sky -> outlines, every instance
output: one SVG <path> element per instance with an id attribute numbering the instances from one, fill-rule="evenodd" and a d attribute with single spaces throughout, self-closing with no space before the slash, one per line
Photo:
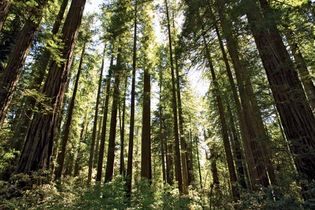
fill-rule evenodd
<path id="1" fill-rule="evenodd" d="M 188 73 L 188 77 L 190 84 L 192 90 L 195 96 L 201 97 L 205 95 L 208 90 L 209 86 L 209 82 L 203 79 L 202 77 L 202 73 L 199 71 L 195 69 L 193 69 Z M 157 14 L 156 14 L 154 19 L 153 28 L 154 26 L 155 35 L 157 39 L 157 42 L 165 42 L 166 37 L 163 33 L 163 31 L 161 28 L 160 21 L 161 15 Z M 100 12 L 100 6 L 104 0 L 88 0 L 85 10 L 85 14 L 89 14 L 95 12 Z M 180 23 L 179 24 L 184 21 L 183 17 L 176 21 Z M 156 0 L 157 3 L 162 3 L 161 0 Z"/>

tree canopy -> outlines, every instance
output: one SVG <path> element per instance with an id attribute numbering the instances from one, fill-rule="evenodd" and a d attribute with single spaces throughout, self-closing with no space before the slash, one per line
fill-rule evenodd
<path id="1" fill-rule="evenodd" d="M 315 4 L 312 0 L 94 0 L 0 0 L 0 209 L 267 209 L 315 209 L 315 63 L 314 42 Z"/>

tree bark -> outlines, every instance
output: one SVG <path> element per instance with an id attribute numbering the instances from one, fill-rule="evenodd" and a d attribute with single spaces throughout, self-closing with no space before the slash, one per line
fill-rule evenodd
<path id="1" fill-rule="evenodd" d="M 237 107 L 239 105 L 238 112 L 243 113 L 240 117 L 240 125 L 244 124 L 243 128 L 244 142 L 244 146 L 248 168 L 251 186 L 253 189 L 257 188 L 257 185 L 268 186 L 269 182 L 267 173 L 265 165 L 265 155 L 262 149 L 262 143 L 263 145 L 262 138 L 261 133 L 257 132 L 257 119 L 255 119 L 255 112 L 251 103 L 254 99 L 249 98 L 254 94 L 249 94 L 248 85 L 250 84 L 246 79 L 248 71 L 242 62 L 242 60 L 238 51 L 238 44 L 236 39 L 232 33 L 232 25 L 230 21 L 226 18 L 225 13 L 225 2 L 216 0 L 219 16 L 222 26 L 223 34 L 227 42 L 227 47 L 232 60 L 235 71 L 236 78 L 241 99 L 240 104 L 236 103 Z M 233 79 L 232 74 L 227 67 L 228 72 L 228 76 L 231 84 Z"/>
<path id="2" fill-rule="evenodd" d="M 141 177 L 147 178 L 149 180 L 153 179 L 152 178 L 151 147 L 151 113 L 150 115 L 151 109 L 151 99 L 150 101 L 151 93 L 151 88 L 150 73 L 148 67 L 144 67 L 144 71 L 143 100 L 143 106 L 142 119 L 142 123 L 141 150 Z"/>
<path id="3" fill-rule="evenodd" d="M 159 135 L 161 154 L 161 158 L 162 168 L 163 180 L 165 184 L 167 181 L 166 169 L 165 154 L 165 142 L 164 133 L 165 133 L 163 128 L 164 124 L 163 119 L 163 110 L 162 99 L 163 81 L 163 71 L 161 67 L 159 74 Z"/>
<path id="4" fill-rule="evenodd" d="M 300 78 L 303 84 L 304 89 L 308 99 L 308 101 L 312 109 L 313 113 L 315 113 L 315 86 L 312 80 L 312 76 L 311 76 L 304 58 L 301 52 L 297 43 L 293 41 L 291 36 L 287 34 L 287 37 L 296 65 Z"/>
<path id="5" fill-rule="evenodd" d="M 125 174 L 125 160 L 124 162 L 125 156 L 124 152 L 125 150 L 125 124 L 126 106 L 126 98 L 128 83 L 128 76 L 126 76 L 124 83 L 125 84 L 123 96 L 122 101 L 123 99 L 122 105 L 123 103 L 122 107 L 120 120 L 120 153 L 120 174 L 124 176 Z M 119 106 L 120 108 L 121 106 L 121 102 Z"/>
<path id="6" fill-rule="evenodd" d="M 101 137 L 100 141 L 100 145 L 98 159 L 97 172 L 96 177 L 96 181 L 100 182 L 101 181 L 103 165 L 104 155 L 105 147 L 105 143 L 107 128 L 107 122 L 109 106 L 109 102 L 111 90 L 111 82 L 113 67 L 114 56 L 112 53 L 111 58 L 110 65 L 106 81 L 106 85 L 104 107 L 103 121 Z"/>
<path id="7" fill-rule="evenodd" d="M 112 180 L 114 169 L 115 149 L 116 132 L 117 116 L 118 105 L 120 98 L 120 93 L 119 95 L 120 90 L 121 68 L 122 61 L 121 54 L 121 49 L 118 50 L 117 60 L 117 64 L 114 73 L 114 77 L 115 79 L 114 84 L 113 97 L 111 115 L 110 131 L 109 135 L 109 139 L 107 157 L 107 161 L 105 177 L 105 183 L 106 183 Z"/>
<path id="8" fill-rule="evenodd" d="M 28 51 L 33 39 L 35 34 L 38 29 L 43 15 L 43 11 L 47 4 L 48 0 L 37 0 L 37 6 L 33 7 L 30 12 L 30 17 L 26 21 L 24 25 L 17 38 L 17 40 L 10 53 L 7 64 L 4 70 L 1 75 L 0 80 L 0 128 L 3 123 L 5 119 L 8 108 L 10 104 L 19 79 L 21 73 L 21 69 L 25 61 Z"/>
<path id="9" fill-rule="evenodd" d="M 199 148 L 199 142 L 198 137 L 195 137 L 195 145 L 197 156 L 197 161 L 198 167 L 199 177 L 200 189 L 203 189 L 203 183 L 201 169 L 200 159 Z"/>
<path id="10" fill-rule="evenodd" d="M 51 55 L 50 51 L 46 48 L 44 48 L 44 49 L 38 60 L 36 65 L 34 65 L 36 69 L 34 71 L 35 75 L 33 80 L 33 85 L 31 88 L 39 91 L 41 87 L 46 75 L 46 71 L 50 61 Z M 55 20 L 51 33 L 53 40 L 55 35 L 56 36 L 60 29 L 63 18 L 68 4 L 69 0 L 63 0 L 58 13 Z M 31 106 L 35 106 L 36 101 L 32 101 Z"/>
<path id="11" fill-rule="evenodd" d="M 311 109 L 308 103 L 302 86 L 300 82 L 296 71 L 274 22 L 272 21 L 265 24 L 265 18 L 257 11 L 261 11 L 256 1 L 250 0 L 247 5 L 246 11 L 248 20 L 261 58 L 266 72 L 281 120 L 285 132 L 295 158 L 295 162 L 298 172 L 302 179 L 313 181 L 315 178 L 315 156 L 313 151 L 315 150 L 315 119 Z M 267 2 L 261 2 L 261 5 L 264 9 L 264 15 L 266 16 L 271 14 Z"/>
<path id="12" fill-rule="evenodd" d="M 176 180 L 178 183 L 178 188 L 180 193 L 184 192 L 183 191 L 182 174 L 181 164 L 180 143 L 179 134 L 178 121 L 177 116 L 178 118 L 177 109 L 177 103 L 176 88 L 175 71 L 173 58 L 173 54 L 172 39 L 171 32 L 170 17 L 169 13 L 168 0 L 165 0 L 166 13 L 167 19 L 167 26 L 168 32 L 170 60 L 171 71 L 172 81 L 172 104 L 174 129 L 175 149 L 175 174 Z"/>
<path id="13" fill-rule="evenodd" d="M 21 149 L 23 142 L 23 138 L 25 137 L 31 117 L 32 119 L 33 111 L 36 104 L 36 99 L 32 97 L 25 97 L 25 104 L 21 107 L 22 111 L 22 115 L 20 116 L 16 126 L 13 126 L 17 129 L 14 129 L 14 135 L 11 139 L 17 142 L 17 146 L 16 149 Z M 37 59 L 34 65 L 35 69 L 31 72 L 32 76 L 32 81 L 28 89 L 33 90 L 39 91 L 45 78 L 48 60 L 50 56 L 49 52 L 46 48 L 39 57 L 38 62 Z M 68 0 L 64 0 L 59 10 L 59 12 L 55 20 L 52 31 L 52 35 L 56 35 L 58 32 L 64 15 Z M 47 60 L 47 63 L 43 62 Z M 19 20 L 16 21 L 19 22 Z M 20 17 L 15 17 L 18 18 Z"/>
<path id="14" fill-rule="evenodd" d="M 236 155 L 234 155 L 236 167 L 236 170 L 238 174 L 238 178 L 240 186 L 244 189 L 248 188 L 247 187 L 245 176 L 246 178 L 246 170 L 244 164 L 242 150 L 241 146 L 241 142 L 240 142 L 235 123 L 234 118 L 231 107 L 228 101 L 226 101 L 227 105 L 229 120 L 231 133 L 230 131 L 230 138 L 233 143 L 232 142 L 234 153 Z"/>
<path id="15" fill-rule="evenodd" d="M 240 195 L 237 186 L 237 182 L 238 182 L 234 165 L 232 151 L 229 139 L 228 130 L 224 108 L 221 94 L 216 76 L 215 70 L 213 64 L 211 55 L 208 46 L 205 35 L 205 31 L 202 25 L 202 34 L 203 42 L 205 49 L 205 55 L 208 62 L 208 64 L 210 68 L 212 80 L 214 86 L 213 95 L 215 96 L 218 109 L 219 113 L 219 117 L 221 126 L 221 133 L 222 135 L 224 148 L 227 161 L 231 187 L 232 187 L 232 194 L 235 202 L 236 201 L 240 198 Z"/>
<path id="16" fill-rule="evenodd" d="M 52 64 L 42 92 L 48 99 L 48 107 L 52 108 L 46 113 L 39 112 L 35 114 L 27 133 L 23 150 L 17 168 L 17 172 L 29 173 L 36 170 L 49 168 L 50 158 L 52 151 L 56 127 L 58 119 L 58 115 L 64 96 L 69 70 L 72 60 L 73 54 L 73 50 L 81 21 L 86 0 L 78 0 L 72 3 L 62 31 L 63 48 L 61 52 L 62 57 L 65 61 L 60 64 L 55 61 Z M 43 111 L 44 111 L 44 107 L 38 107 Z"/>
<path id="17" fill-rule="evenodd" d="M 99 110 L 99 106 L 101 93 L 102 87 L 103 73 L 105 62 L 105 58 L 106 46 L 104 46 L 104 48 L 102 56 L 102 61 L 99 78 L 98 84 L 98 88 L 96 101 L 94 117 L 93 126 L 92 137 L 91 141 L 89 158 L 88 167 L 89 165 L 88 172 L 88 179 L 87 181 L 89 186 L 92 178 L 93 162 L 94 158 L 94 154 L 97 153 L 97 150 L 94 151 L 95 147 L 95 142 L 97 139 L 97 127 Z"/>
<path id="18" fill-rule="evenodd" d="M 137 58 L 137 35 L 138 15 L 138 0 L 135 0 L 134 3 L 134 27 L 133 48 L 133 56 L 132 73 L 131 94 L 130 116 L 130 127 L 129 136 L 128 155 L 127 172 L 126 177 L 127 197 L 129 198 L 131 197 L 132 183 L 132 173 L 133 157 L 134 137 L 134 131 L 135 111 L 135 88 L 136 78 Z"/>
<path id="19" fill-rule="evenodd" d="M 97 167 L 98 157 L 99 153 L 98 153 L 100 145 L 101 136 L 102 134 L 102 130 L 103 116 L 101 116 L 99 117 L 98 128 L 98 133 L 97 137 L 96 142 L 94 153 L 94 156 L 93 161 L 94 159 L 93 167 Z"/>
<path id="20" fill-rule="evenodd" d="M 66 149 L 69 139 L 70 132 L 75 104 L 77 92 L 78 90 L 79 82 L 82 70 L 82 66 L 83 64 L 86 46 L 85 42 L 81 53 L 79 65 L 76 77 L 73 91 L 67 114 L 66 120 L 65 122 L 63 135 L 61 143 L 61 147 L 59 152 L 57 156 L 57 166 L 55 172 L 55 180 L 60 180 L 62 175 L 65 158 L 66 153 Z"/>

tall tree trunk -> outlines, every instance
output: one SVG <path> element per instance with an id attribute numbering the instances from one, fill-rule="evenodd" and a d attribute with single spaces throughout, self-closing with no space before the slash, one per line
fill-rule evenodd
<path id="1" fill-rule="evenodd" d="M 105 147 L 105 143 L 107 128 L 107 122 L 109 106 L 109 102 L 111 90 L 111 82 L 113 67 L 114 58 L 113 51 L 112 52 L 110 64 L 110 65 L 106 81 L 106 87 L 105 94 L 104 109 L 102 131 L 101 135 L 99 152 L 98 159 L 97 172 L 96 177 L 96 181 L 100 182 L 101 181 L 103 165 L 104 155 Z M 112 51 L 114 48 L 114 46 L 112 46 Z"/>
<path id="2" fill-rule="evenodd" d="M 132 73 L 131 94 L 130 116 L 130 125 L 129 138 L 128 155 L 127 172 L 126 177 L 127 197 L 129 198 L 131 197 L 132 183 L 132 173 L 133 157 L 134 137 L 134 131 L 135 111 L 135 90 L 136 78 L 137 58 L 137 30 L 138 20 L 137 22 L 138 16 L 138 0 L 135 0 L 134 3 L 134 27 L 133 48 L 133 56 Z"/>
<path id="3" fill-rule="evenodd" d="M 246 189 L 247 188 L 246 179 L 245 180 L 246 174 L 246 170 L 244 165 L 242 151 L 241 146 L 241 142 L 240 142 L 235 123 L 234 118 L 231 107 L 228 101 L 226 101 L 228 110 L 228 112 L 230 127 L 231 132 L 230 133 L 230 138 L 233 143 L 234 153 L 236 166 L 236 170 L 238 174 L 238 178 L 240 186 L 244 189 Z"/>
<path id="4" fill-rule="evenodd" d="M 117 116 L 118 104 L 120 100 L 120 92 L 121 66 L 122 62 L 121 53 L 121 49 L 118 50 L 118 51 L 116 68 L 114 72 L 114 77 L 115 79 L 114 84 L 113 97 L 111 115 L 110 129 L 109 138 L 108 148 L 107 157 L 107 162 L 105 176 L 105 183 L 106 183 L 112 180 L 114 169 L 115 149 L 116 132 Z"/>
<path id="5" fill-rule="evenodd" d="M 189 143 L 187 144 L 188 160 L 187 158 L 188 170 L 189 175 L 188 178 L 188 183 L 189 185 L 193 184 L 195 180 L 194 173 L 194 169 L 193 160 L 194 162 L 193 153 L 193 139 L 192 135 L 191 120 L 191 116 L 190 118 L 190 125 L 188 139 L 189 139 Z"/>
<path id="6" fill-rule="evenodd" d="M 169 13 L 168 0 L 165 0 L 166 13 L 167 17 L 167 26 L 168 32 L 170 60 L 171 71 L 172 81 L 172 102 L 174 130 L 175 146 L 175 174 L 176 180 L 178 183 L 178 188 L 180 193 L 182 193 L 183 192 L 181 163 L 180 144 L 179 134 L 178 121 L 177 116 L 178 118 L 177 109 L 177 103 L 176 88 L 175 71 L 174 67 L 173 54 L 172 39 L 171 32 L 170 17 Z"/>
<path id="7" fill-rule="evenodd" d="M 151 113 L 150 115 L 151 109 L 151 91 L 150 70 L 146 67 L 144 67 L 144 71 L 143 100 L 143 106 L 142 119 L 142 123 L 141 152 L 141 176 L 150 180 L 152 179 L 152 175 L 151 154 Z"/>
<path id="8" fill-rule="evenodd" d="M 165 156 L 165 143 L 164 132 L 165 134 L 163 127 L 164 127 L 163 112 L 162 94 L 163 86 L 163 71 L 161 67 L 159 74 L 159 135 L 161 154 L 161 158 L 162 168 L 163 180 L 165 184 L 167 181 L 166 169 Z"/>
<path id="9" fill-rule="evenodd" d="M 245 125 L 243 128 L 246 132 L 246 137 L 244 140 L 245 151 L 252 188 L 254 188 L 258 185 L 268 186 L 269 182 L 267 173 L 265 165 L 265 155 L 262 149 L 261 142 L 261 138 L 260 133 L 257 132 L 257 122 L 254 115 L 255 113 L 251 104 L 251 99 L 247 89 L 249 84 L 246 80 L 246 76 L 248 73 L 248 71 L 242 62 L 242 60 L 238 51 L 238 44 L 236 39 L 232 33 L 232 25 L 229 19 L 225 15 L 225 2 L 216 0 L 220 20 L 222 25 L 223 33 L 227 42 L 227 47 L 234 67 L 241 100 L 240 103 L 243 114 L 241 118 Z M 229 77 L 231 81 L 231 74 Z"/>
<path id="10" fill-rule="evenodd" d="M 125 149 L 125 124 L 126 106 L 126 98 L 128 83 L 128 76 L 126 76 L 124 83 L 125 84 L 123 96 L 122 101 L 123 99 L 122 106 L 122 110 L 120 109 L 121 113 L 120 122 L 120 159 L 120 174 L 124 176 L 125 174 L 125 160 L 124 162 L 125 157 L 124 153 Z M 121 101 L 119 106 L 120 107 L 121 107 Z"/>
<path id="11" fill-rule="evenodd" d="M 38 60 L 36 61 L 36 65 L 34 65 L 36 69 L 34 71 L 35 75 L 33 79 L 33 85 L 31 88 L 39 91 L 41 87 L 46 75 L 46 71 L 51 57 L 51 54 L 48 48 L 44 48 L 44 49 Z M 69 0 L 63 0 L 58 13 L 55 20 L 51 33 L 52 35 L 53 40 L 55 35 L 56 36 L 60 29 Z M 36 101 L 32 101 L 30 105 L 35 106 Z"/>
<path id="12" fill-rule="evenodd" d="M 222 135 L 224 148 L 227 161 L 228 168 L 230 180 L 230 183 L 232 187 L 232 194 L 235 201 L 237 201 L 240 197 L 239 192 L 237 188 L 237 182 L 238 182 L 234 165 L 232 151 L 229 139 L 228 130 L 224 108 L 223 104 L 222 97 L 216 76 L 215 70 L 213 64 L 207 41 L 206 42 L 205 31 L 202 25 L 202 36 L 205 49 L 206 57 L 211 72 L 212 80 L 214 87 L 213 94 L 216 98 L 216 101 L 219 113 L 219 117 L 221 126 L 221 133 Z"/>
<path id="13" fill-rule="evenodd" d="M 17 142 L 17 146 L 16 149 L 21 149 L 23 142 L 23 138 L 25 137 L 31 117 L 32 119 L 33 111 L 36 104 L 36 99 L 32 97 L 26 97 L 25 104 L 21 107 L 22 111 L 22 116 L 20 117 L 14 130 L 14 135 L 11 139 Z M 33 77 L 31 83 L 27 89 L 39 91 L 46 75 L 47 64 L 50 55 L 48 50 L 44 49 L 38 60 L 36 60 L 34 65 L 35 69 L 31 73 Z M 59 10 L 59 12 L 55 20 L 52 31 L 52 35 L 56 35 L 58 32 L 61 25 L 61 22 L 63 18 L 67 4 L 68 4 L 68 0 L 64 0 Z M 43 61 L 47 60 L 47 62 Z"/>
<path id="14" fill-rule="evenodd" d="M 88 122 L 89 122 L 87 118 L 88 112 L 87 110 L 85 113 L 84 119 L 81 126 L 81 130 L 79 140 L 77 154 L 75 163 L 74 168 L 74 177 L 80 176 L 79 175 L 81 166 L 80 164 L 82 160 L 81 151 L 81 143 L 85 143 L 84 142 L 88 127 Z"/>
<path id="15" fill-rule="evenodd" d="M 93 161 L 94 159 L 93 167 L 97 167 L 98 155 L 99 155 L 98 150 L 99 152 L 100 143 L 102 132 L 102 125 L 103 121 L 103 117 L 102 114 L 99 118 L 98 127 L 98 134 L 96 139 L 96 143 L 94 152 L 94 156 Z"/>
<path id="16" fill-rule="evenodd" d="M 187 145 L 184 132 L 184 122 L 182 104 L 181 93 L 180 80 L 178 59 L 177 49 L 176 51 L 177 46 L 174 44 L 175 45 L 174 54 L 175 65 L 176 85 L 176 91 L 178 110 L 178 116 L 179 134 L 181 149 L 182 172 L 182 174 L 183 191 L 186 195 L 188 192 L 188 182 L 189 178 L 188 167 L 187 158 L 188 160 L 187 153 Z M 176 37 L 176 30 L 174 13 L 173 12 L 172 23 L 174 33 L 174 37 Z"/>
<path id="17" fill-rule="evenodd" d="M 7 64 L 4 70 L 1 75 L 0 80 L 0 126 L 2 125 L 6 116 L 7 111 L 12 99 L 13 94 L 15 90 L 21 73 L 21 69 L 24 63 L 34 36 L 39 27 L 43 15 L 43 11 L 47 4 L 48 0 L 37 0 L 37 5 L 31 9 L 29 18 L 26 21 L 24 25 L 17 38 L 17 40 L 10 53 Z"/>
<path id="18" fill-rule="evenodd" d="M 199 175 L 200 189 L 203 189 L 203 183 L 201 169 L 200 159 L 199 148 L 199 142 L 198 137 L 195 137 L 195 146 L 196 150 L 197 158 L 198 169 Z"/>
<path id="19" fill-rule="evenodd" d="M 224 63 L 225 63 L 226 71 L 230 85 L 231 90 L 234 102 L 236 107 L 240 129 L 241 136 L 244 144 L 244 148 L 247 161 L 248 168 L 249 168 L 249 173 L 250 173 L 252 177 L 255 173 L 253 169 L 248 167 L 252 167 L 254 163 L 253 162 L 252 153 L 249 145 L 250 139 L 247 126 L 246 126 L 244 113 L 241 104 L 234 79 L 226 51 L 223 42 L 221 34 L 218 27 L 218 25 L 215 21 L 214 25 L 222 55 Z M 251 180 L 249 180 L 250 186 L 251 184 Z"/>
<path id="20" fill-rule="evenodd" d="M 75 106 L 76 97 L 78 89 L 79 82 L 82 70 L 82 68 L 85 52 L 86 47 L 86 43 L 85 42 L 81 53 L 79 65 L 78 70 L 76 77 L 73 91 L 67 114 L 66 120 L 65 122 L 63 135 L 61 143 L 61 147 L 59 152 L 57 156 L 57 166 L 55 172 L 55 180 L 60 180 L 62 175 L 65 157 L 66 153 L 66 149 L 69 139 L 70 132 L 72 121 L 74 108 Z"/>
<path id="21" fill-rule="evenodd" d="M 17 172 L 22 172 L 27 173 L 41 169 L 45 169 L 49 167 L 56 127 L 60 108 L 63 101 L 69 70 L 72 60 L 73 54 L 73 50 L 81 21 L 86 0 L 78 0 L 72 3 L 63 28 L 62 33 L 63 47 L 61 52 L 62 58 L 66 61 L 61 63 L 53 62 L 49 71 L 48 77 L 42 91 L 45 96 L 50 99 L 47 103 L 51 110 L 47 113 L 40 112 L 35 114 L 27 133 L 24 146 L 17 169 Z M 38 108 L 43 111 L 43 106 Z"/>
<path id="22" fill-rule="evenodd" d="M 104 48 L 102 56 L 102 61 L 99 78 L 98 84 L 98 88 L 96 101 L 94 117 L 93 126 L 92 137 L 91 141 L 89 158 L 88 167 L 89 165 L 88 172 L 88 181 L 87 179 L 88 184 L 90 184 L 92 177 L 93 163 L 94 153 L 97 153 L 97 150 L 94 151 L 95 147 L 95 142 L 97 139 L 97 128 L 99 109 L 100 99 L 102 87 L 103 72 L 105 63 L 105 58 L 106 46 L 104 46 Z"/>
<path id="23" fill-rule="evenodd" d="M 315 156 L 313 152 L 315 149 L 315 119 L 311 109 L 308 103 L 302 86 L 300 82 L 296 71 L 274 22 L 268 20 L 268 24 L 264 24 L 269 15 L 272 15 L 269 6 L 266 2 L 261 1 L 261 5 L 264 9 L 265 18 L 257 11 L 261 11 L 256 1 L 247 1 L 247 6 L 246 10 L 247 16 L 250 26 L 252 32 L 266 72 L 281 120 L 285 132 L 288 140 L 290 143 L 292 152 L 295 156 L 295 163 L 301 178 L 311 181 L 315 180 Z M 304 191 L 302 196 L 307 197 L 304 193 Z M 261 27 L 262 23 L 264 27 Z"/>
<path id="24" fill-rule="evenodd" d="M 0 33 L 1 31 L 5 21 L 8 14 L 11 3 L 11 1 L 9 0 L 2 0 L 0 3 Z"/>
<path id="25" fill-rule="evenodd" d="M 300 78 L 303 84 L 304 89 L 308 99 L 308 101 L 312 109 L 313 113 L 315 113 L 315 86 L 312 80 L 312 77 L 307 67 L 307 65 L 297 43 L 293 41 L 293 38 L 289 35 L 287 35 L 287 37 L 296 65 L 296 67 L 299 73 Z"/>
<path id="26" fill-rule="evenodd" d="M 167 139 L 165 139 L 165 144 L 166 162 L 166 169 L 167 183 L 172 186 L 174 183 L 174 160 L 173 149 L 174 145 L 173 142 L 169 142 L 169 140 Z"/>

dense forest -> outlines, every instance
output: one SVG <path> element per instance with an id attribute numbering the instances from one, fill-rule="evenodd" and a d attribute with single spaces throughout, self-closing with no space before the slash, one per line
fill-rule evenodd
<path id="1" fill-rule="evenodd" d="M 0 0 L 0 209 L 225 209 L 272 209 L 276 210 L 315 209 L 315 2 L 310 0 L 81 0 Z"/>

